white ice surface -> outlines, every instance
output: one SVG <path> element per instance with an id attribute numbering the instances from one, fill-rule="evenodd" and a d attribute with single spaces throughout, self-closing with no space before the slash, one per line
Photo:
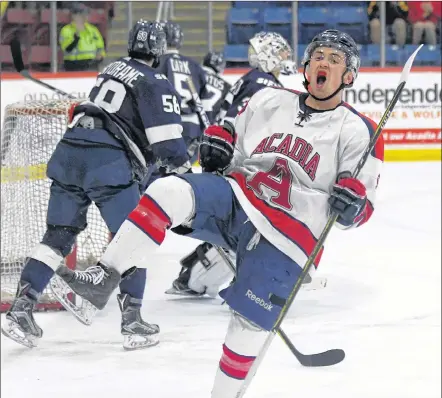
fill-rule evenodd
<path id="1" fill-rule="evenodd" d="M 371 221 L 363 227 L 352 232 L 335 230 L 330 237 L 317 275 L 328 277 L 328 286 L 322 290 L 303 292 L 299 295 L 283 327 L 301 351 L 308 353 L 334 348 L 343 348 L 347 355 L 345 361 L 335 367 L 310 369 L 301 367 L 279 339 L 275 339 L 246 396 L 250 398 L 334 397 L 339 398 L 440 398 L 441 391 L 441 163 L 392 164 L 387 162 L 380 182 L 377 208 Z M 83 326 L 66 312 L 36 314 L 36 319 L 45 331 L 38 348 L 28 350 L 1 336 L 1 396 L 7 398 L 112 398 L 135 397 L 170 398 L 209 398 L 229 316 L 227 308 L 217 299 L 172 299 L 163 293 L 178 272 L 178 259 L 196 245 L 197 241 L 176 237 L 171 234 L 159 252 L 151 257 L 143 313 L 146 320 L 159 323 L 162 329 L 160 345 L 143 351 L 123 352 L 119 330 L 120 317 L 115 297 L 90 327 Z"/>

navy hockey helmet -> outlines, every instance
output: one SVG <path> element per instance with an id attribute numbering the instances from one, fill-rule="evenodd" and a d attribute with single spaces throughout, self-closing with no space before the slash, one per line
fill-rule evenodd
<path id="1" fill-rule="evenodd" d="M 207 53 L 203 60 L 203 65 L 212 69 L 217 73 L 221 73 L 225 70 L 226 62 L 224 58 L 224 53 L 220 52 L 212 51 L 208 53 Z"/>
<path id="2" fill-rule="evenodd" d="M 163 21 L 161 23 L 166 34 L 167 47 L 171 47 L 177 49 L 181 48 L 182 43 L 184 35 L 180 25 L 176 23 L 169 21 Z"/>
<path id="3" fill-rule="evenodd" d="M 139 20 L 129 32 L 128 41 L 128 53 L 130 56 L 144 58 L 148 57 L 151 58 L 156 59 L 165 53 L 167 47 L 166 42 L 166 35 L 160 23 L 156 22 L 151 22 L 143 20 Z"/>
<path id="4" fill-rule="evenodd" d="M 342 82 L 338 90 L 329 97 L 323 99 L 313 98 L 320 100 L 327 100 L 335 95 L 339 91 L 344 88 L 351 87 L 356 79 L 359 71 L 361 61 L 359 51 L 356 43 L 352 37 L 348 34 L 334 29 L 329 29 L 315 36 L 304 52 L 302 63 L 304 66 L 304 87 L 308 90 L 309 83 L 305 74 L 305 70 L 310 61 L 312 54 L 317 48 L 322 47 L 334 48 L 343 52 L 345 56 L 346 70 L 343 75 L 349 71 L 353 74 L 353 81 L 349 84 L 345 84 Z"/>

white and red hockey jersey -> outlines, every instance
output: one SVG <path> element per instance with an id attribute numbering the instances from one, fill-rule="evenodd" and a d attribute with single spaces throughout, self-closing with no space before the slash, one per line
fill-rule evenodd
<path id="1" fill-rule="evenodd" d="M 345 103 L 330 111 L 313 111 L 304 105 L 306 94 L 275 88 L 265 88 L 256 93 L 235 119 L 235 126 L 238 136 L 233 161 L 226 174 L 236 196 L 250 220 L 266 239 L 301 266 L 305 264 L 326 224 L 329 214 L 328 198 L 339 174 L 346 172 L 353 173 L 376 127 L 375 123 Z M 368 199 L 366 207 L 354 226 L 361 225 L 369 219 L 374 208 L 384 149 L 383 140 L 381 136 L 358 177 L 365 184 Z M 319 264 L 320 254 L 315 260 L 315 266 Z"/>

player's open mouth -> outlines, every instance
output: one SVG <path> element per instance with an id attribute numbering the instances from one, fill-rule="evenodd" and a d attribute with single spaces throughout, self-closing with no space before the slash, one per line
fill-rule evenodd
<path id="1" fill-rule="evenodd" d="M 327 73 L 324 71 L 319 71 L 317 75 L 316 83 L 317 83 L 318 88 L 322 88 L 324 85 L 326 81 L 327 77 Z"/>

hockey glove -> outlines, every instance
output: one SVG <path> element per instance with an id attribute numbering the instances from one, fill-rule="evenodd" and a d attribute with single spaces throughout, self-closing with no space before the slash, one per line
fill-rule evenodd
<path id="1" fill-rule="evenodd" d="M 328 202 L 332 210 L 338 214 L 337 222 L 343 225 L 348 226 L 352 225 L 358 221 L 357 218 L 363 211 L 365 207 L 367 199 L 365 186 L 362 182 L 354 178 L 347 177 L 345 178 L 341 178 L 333 187 L 331 195 Z"/>
<path id="2" fill-rule="evenodd" d="M 204 172 L 223 172 L 230 164 L 233 157 L 234 148 L 236 141 L 236 134 L 234 128 L 230 123 L 226 122 L 223 127 L 216 125 L 209 126 L 204 132 L 199 147 L 199 162 Z"/>

